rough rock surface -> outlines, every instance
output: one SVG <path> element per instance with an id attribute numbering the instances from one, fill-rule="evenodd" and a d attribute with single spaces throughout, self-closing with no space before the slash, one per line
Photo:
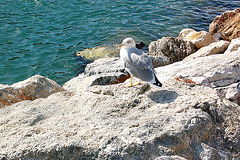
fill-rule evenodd
<path id="1" fill-rule="evenodd" d="M 8 106 L 20 101 L 25 100 L 33 100 L 39 98 L 45 98 L 51 94 L 57 92 L 61 91 L 63 90 L 60 85 L 59 85 L 54 81 L 39 75 L 35 75 L 35 76 L 29 78 L 25 80 L 14 84 L 10 86 L 11 85 L 0 85 L 0 108 L 7 105 Z"/>
<path id="2" fill-rule="evenodd" d="M 104 59 L 100 59 L 96 60 L 92 63 L 87 65 L 85 69 L 85 72 L 67 82 L 63 85 L 63 88 L 69 90 L 83 89 L 89 86 L 98 85 L 106 85 L 120 83 L 125 81 L 130 75 L 125 70 L 122 63 L 119 59 L 120 58 L 108 58 Z"/>
<path id="3" fill-rule="evenodd" d="M 164 37 L 156 41 L 151 42 L 149 46 L 149 50 L 148 55 L 157 57 L 155 58 L 153 58 L 153 63 L 154 67 L 160 66 L 168 64 L 175 62 L 180 61 L 187 56 L 195 52 L 195 50 L 194 45 L 190 42 L 182 40 L 178 38 L 172 37 Z"/>
<path id="4" fill-rule="evenodd" d="M 234 134 L 239 127 L 239 106 L 229 101 L 219 99 L 217 92 L 213 89 L 207 87 L 199 86 L 191 87 L 184 83 L 173 80 L 166 81 L 162 89 L 151 88 L 145 83 L 136 87 L 124 88 L 124 84 L 120 84 L 104 86 L 93 86 L 89 87 L 85 90 L 78 90 L 74 92 L 70 92 L 64 91 L 53 94 L 46 98 L 43 98 L 32 101 L 23 101 L 0 110 L 0 158 L 15 159 L 21 158 L 29 159 L 33 158 L 38 159 L 82 159 L 86 158 L 99 159 L 151 159 L 160 158 L 165 156 L 172 157 L 176 156 L 188 159 L 230 159 L 237 156 L 239 142 Z M 231 119 L 227 118 L 231 115 Z"/>
<path id="5" fill-rule="evenodd" d="M 239 105 L 240 105 L 240 83 L 234 83 L 230 85 L 229 86 L 217 88 L 217 90 L 219 94 L 219 95 L 221 98 L 225 98 Z"/>
<path id="6" fill-rule="evenodd" d="M 230 41 L 233 39 L 240 37 L 240 8 L 230 11 L 227 11 L 225 12 L 221 15 L 216 17 L 213 22 L 209 25 L 209 32 L 213 35 L 220 33 L 223 39 Z"/>
<path id="7" fill-rule="evenodd" d="M 222 54 L 212 55 L 204 57 L 200 57 L 192 60 L 186 61 L 177 62 L 163 67 L 156 68 L 157 73 L 158 71 L 160 81 L 165 81 L 176 76 L 182 75 L 185 79 L 189 79 L 196 83 L 196 84 L 201 85 L 213 87 L 221 87 L 226 86 L 239 81 L 240 79 L 240 58 L 238 54 L 232 53 L 228 53 L 230 54 Z"/>
<path id="8" fill-rule="evenodd" d="M 228 47 L 230 43 L 230 42 L 222 40 L 223 41 L 220 41 L 212 43 L 209 45 L 201 48 L 196 52 L 190 55 L 183 60 L 186 60 L 194 59 L 196 58 L 210 55 L 217 54 L 221 54 L 225 52 Z"/>
<path id="9" fill-rule="evenodd" d="M 162 157 L 158 157 L 154 160 L 186 160 L 188 159 L 178 156 L 160 156 Z"/>
<path id="10" fill-rule="evenodd" d="M 240 38 L 235 38 L 237 39 L 233 39 L 230 44 L 227 50 L 224 52 L 225 54 L 232 53 L 240 54 Z"/>
<path id="11" fill-rule="evenodd" d="M 185 40 L 185 41 L 189 41 L 193 43 L 195 47 L 199 49 L 212 43 L 216 41 L 215 40 L 214 38 L 209 32 L 203 31 L 198 32 L 192 29 L 186 28 L 187 29 L 183 29 L 179 34 L 179 38 Z"/>

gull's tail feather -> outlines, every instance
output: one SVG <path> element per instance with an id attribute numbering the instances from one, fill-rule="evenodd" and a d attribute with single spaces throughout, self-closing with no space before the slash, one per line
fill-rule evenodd
<path id="1" fill-rule="evenodd" d="M 158 87 L 162 87 L 162 84 L 158 79 L 154 73 L 155 81 L 156 82 L 152 83 L 152 84 L 157 87 L 160 88 Z"/>

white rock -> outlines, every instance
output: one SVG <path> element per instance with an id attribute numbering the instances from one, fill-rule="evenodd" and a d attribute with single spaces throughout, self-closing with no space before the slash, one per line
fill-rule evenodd
<path id="1" fill-rule="evenodd" d="M 187 29 L 182 29 L 180 32 L 178 37 L 184 40 L 188 41 L 187 35 L 188 37 L 190 34 L 191 33 L 192 34 L 197 32 L 195 30 L 190 28 L 185 28 Z"/>
<path id="2" fill-rule="evenodd" d="M 198 32 L 192 29 L 184 29 L 180 32 L 179 37 L 180 38 L 186 41 L 190 41 L 194 44 L 197 49 L 198 47 L 198 49 L 208 45 L 216 41 L 215 40 L 214 38 L 209 32 L 203 31 Z"/>
<path id="3" fill-rule="evenodd" d="M 228 54 L 232 52 L 233 53 L 240 54 L 240 38 L 235 38 L 237 39 L 233 39 L 230 44 L 228 48 L 224 53 L 224 54 Z"/>
<path id="4" fill-rule="evenodd" d="M 164 82 L 175 77 L 180 75 L 184 77 L 185 79 L 189 79 L 193 81 L 198 80 L 195 82 L 199 85 L 202 85 L 214 87 L 220 87 L 229 85 L 240 80 L 240 59 L 239 55 L 232 53 L 228 54 L 224 54 L 212 55 L 204 57 L 201 57 L 187 61 L 183 61 L 174 63 L 169 65 L 157 68 L 156 69 L 157 72 L 159 76 L 159 80 Z"/>
<path id="5" fill-rule="evenodd" d="M 225 98 L 239 105 L 240 105 L 240 83 L 234 83 L 230 85 L 229 86 L 217 88 L 217 90 L 219 94 L 222 98 Z"/>
<path id="6" fill-rule="evenodd" d="M 182 83 L 173 80 L 166 83 L 164 89 L 149 88 L 149 85 L 145 84 L 129 88 L 123 88 L 124 84 L 111 85 L 107 86 L 92 86 L 84 91 L 59 92 L 51 95 L 46 98 L 37 99 L 33 101 L 25 101 L 0 109 L 0 158 L 23 159 L 23 158 L 48 159 L 79 159 L 83 158 L 110 159 L 149 159 L 169 155 L 171 159 L 177 157 L 172 153 L 185 157 L 191 157 L 195 159 L 200 157 L 199 149 L 202 143 L 206 143 L 210 140 L 215 143 L 214 139 L 216 127 L 213 122 L 215 113 L 209 106 L 214 106 L 218 98 L 217 94 L 213 89 L 200 86 L 196 87 L 190 87 Z M 217 105 L 220 110 L 222 106 L 225 110 L 224 115 L 219 111 L 218 116 L 225 116 L 228 112 L 228 106 L 237 107 L 233 104 L 224 103 Z M 204 152 L 204 156 L 212 157 L 212 152 Z M 109 91 L 111 91 L 111 94 L 103 94 Z M 201 111 L 208 108 L 208 112 Z"/>
<path id="7" fill-rule="evenodd" d="M 82 90 L 94 85 L 105 85 L 116 84 L 122 82 L 124 82 L 128 77 L 129 79 L 129 75 L 125 70 L 121 60 L 118 59 L 120 58 L 103 58 L 105 59 L 100 59 L 96 60 L 92 63 L 88 64 L 85 69 L 85 72 L 80 74 L 79 76 L 72 79 L 67 82 L 63 85 L 63 88 L 67 90 L 73 90 L 71 91 L 78 90 Z"/>
<path id="8" fill-rule="evenodd" d="M 200 48 L 198 51 L 190 55 L 183 60 L 187 60 L 194 59 L 200 57 L 207 56 L 215 54 L 220 54 L 224 53 L 224 52 L 227 48 L 229 46 L 230 42 L 222 40 L 220 41 L 211 43 L 210 45 Z"/>
<path id="9" fill-rule="evenodd" d="M 186 158 L 175 155 L 173 156 L 164 156 L 158 157 L 154 160 L 188 160 Z"/>

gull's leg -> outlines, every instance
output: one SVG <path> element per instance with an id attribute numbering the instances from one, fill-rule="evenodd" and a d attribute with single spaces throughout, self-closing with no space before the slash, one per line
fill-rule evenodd
<path id="1" fill-rule="evenodd" d="M 140 85 L 141 83 L 141 79 L 139 79 L 139 81 L 135 83 L 133 83 L 134 87 L 136 85 Z"/>
<path id="2" fill-rule="evenodd" d="M 131 77 L 130 82 L 130 84 L 126 85 L 125 88 L 128 87 L 132 87 L 133 86 L 132 79 L 133 81 L 133 76 L 131 75 L 130 79 Z"/>

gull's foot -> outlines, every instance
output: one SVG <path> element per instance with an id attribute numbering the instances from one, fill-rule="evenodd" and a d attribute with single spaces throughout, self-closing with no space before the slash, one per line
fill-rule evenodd
<path id="1" fill-rule="evenodd" d="M 141 84 L 141 82 L 132 82 L 134 83 L 130 83 L 124 86 L 124 88 L 126 88 L 136 86 Z"/>
<path id="2" fill-rule="evenodd" d="M 133 86 L 136 86 L 141 84 L 141 82 L 133 82 Z"/>
<path id="3" fill-rule="evenodd" d="M 130 83 L 126 85 L 125 84 L 124 88 L 132 87 L 134 86 Z"/>

